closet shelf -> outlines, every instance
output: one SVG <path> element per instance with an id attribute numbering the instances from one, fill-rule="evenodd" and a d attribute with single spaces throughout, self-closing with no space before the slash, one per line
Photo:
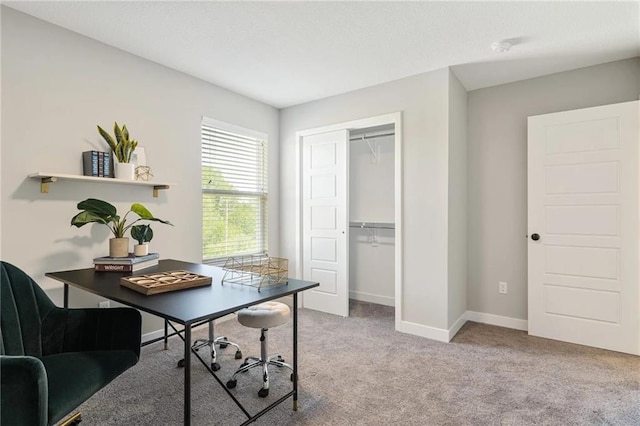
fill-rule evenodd
<path id="1" fill-rule="evenodd" d="M 158 198 L 158 190 L 169 189 L 174 183 L 163 183 L 152 181 L 136 181 L 113 178 L 98 177 L 79 175 L 57 173 L 38 172 L 27 175 L 31 178 L 36 178 L 41 180 L 41 193 L 49 193 L 49 183 L 57 182 L 59 180 L 71 180 L 88 182 L 132 185 L 153 187 L 153 196 Z"/>
<path id="2" fill-rule="evenodd" d="M 387 222 L 363 222 L 350 222 L 349 225 L 351 228 L 376 229 L 395 229 L 395 224 Z"/>

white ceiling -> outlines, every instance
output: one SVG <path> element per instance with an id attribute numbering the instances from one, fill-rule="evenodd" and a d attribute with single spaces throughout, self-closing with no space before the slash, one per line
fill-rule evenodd
<path id="1" fill-rule="evenodd" d="M 640 55 L 640 11 L 638 2 L 275 2 L 108 2 L 86 1 L 52 2 L 2 2 L 13 8 L 137 55 L 274 106 L 281 108 L 445 67 L 450 65 L 467 90 L 475 89 Z M 508 53 L 495 53 L 490 48 L 491 43 L 503 39 L 513 40 L 515 45 Z"/>

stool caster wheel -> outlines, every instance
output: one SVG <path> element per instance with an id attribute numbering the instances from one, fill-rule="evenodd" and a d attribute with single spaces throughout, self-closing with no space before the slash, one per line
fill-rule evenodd
<path id="1" fill-rule="evenodd" d="M 286 361 L 281 357 L 279 357 L 278 356 L 277 361 L 280 362 L 284 363 Z M 280 365 L 277 365 L 277 367 L 281 368 L 284 366 Z"/>
<path id="2" fill-rule="evenodd" d="M 236 351 L 235 355 L 235 359 L 242 359 L 243 355 L 241 351 L 239 350 L 237 351 Z"/>
<path id="3" fill-rule="evenodd" d="M 211 364 L 211 368 L 213 371 L 217 371 L 220 370 L 221 367 L 219 363 L 215 362 L 212 362 Z"/>
<path id="4" fill-rule="evenodd" d="M 229 389 L 232 389 L 236 387 L 237 383 L 237 381 L 235 380 L 230 380 L 226 383 L 226 387 Z"/>
<path id="5" fill-rule="evenodd" d="M 219 345 L 220 348 L 223 349 L 227 347 L 228 345 L 228 343 L 224 342 L 220 342 Z M 222 340 L 226 341 L 229 340 L 225 337 L 223 337 Z"/>
<path id="6" fill-rule="evenodd" d="M 178 361 L 177 366 L 179 368 L 184 368 L 185 364 L 185 361 L 186 360 L 182 359 Z"/>
<path id="7" fill-rule="evenodd" d="M 262 398 L 264 398 L 268 396 L 269 394 L 269 389 L 260 389 L 259 393 L 258 391 L 258 396 Z"/>

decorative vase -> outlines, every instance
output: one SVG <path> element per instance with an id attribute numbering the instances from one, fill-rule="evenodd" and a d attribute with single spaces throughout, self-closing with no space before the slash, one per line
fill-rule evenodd
<path id="1" fill-rule="evenodd" d="M 109 257 L 127 257 L 129 254 L 128 250 L 129 244 L 129 239 L 127 236 L 122 238 L 111 238 L 109 241 Z"/>
<path id="2" fill-rule="evenodd" d="M 125 163 L 115 162 L 115 177 L 118 179 L 131 180 L 135 180 L 135 168 L 133 163 Z"/>
<path id="3" fill-rule="evenodd" d="M 135 244 L 134 247 L 134 255 L 137 256 L 144 256 L 148 255 L 148 244 Z"/>

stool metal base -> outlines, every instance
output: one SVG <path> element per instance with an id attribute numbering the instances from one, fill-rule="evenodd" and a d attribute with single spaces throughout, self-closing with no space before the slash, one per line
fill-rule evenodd
<path id="1" fill-rule="evenodd" d="M 285 362 L 281 355 L 278 354 L 267 356 L 267 333 L 268 329 L 261 329 L 261 357 L 248 357 L 233 375 L 226 385 L 228 389 L 236 388 L 237 382 L 237 377 L 240 373 L 244 373 L 253 368 L 262 367 L 263 371 L 263 385 L 258 394 L 261 397 L 266 397 L 269 393 L 269 373 L 268 366 L 271 365 L 288 368 L 291 372 L 290 380 L 294 381 L 294 371 L 292 366 Z"/>
<path id="2" fill-rule="evenodd" d="M 217 352 L 215 346 L 217 345 L 221 348 L 225 348 L 228 346 L 232 346 L 236 348 L 235 359 L 242 359 L 242 353 L 239 346 L 235 343 L 228 340 L 226 336 L 214 337 L 214 328 L 213 321 L 208 322 L 208 333 L 209 331 L 208 339 L 196 339 L 191 346 L 192 350 L 198 351 L 201 347 L 207 346 L 210 348 L 211 358 L 211 368 L 214 372 L 220 370 L 220 365 L 217 361 Z M 178 367 L 184 367 L 184 358 L 178 362 Z"/>

